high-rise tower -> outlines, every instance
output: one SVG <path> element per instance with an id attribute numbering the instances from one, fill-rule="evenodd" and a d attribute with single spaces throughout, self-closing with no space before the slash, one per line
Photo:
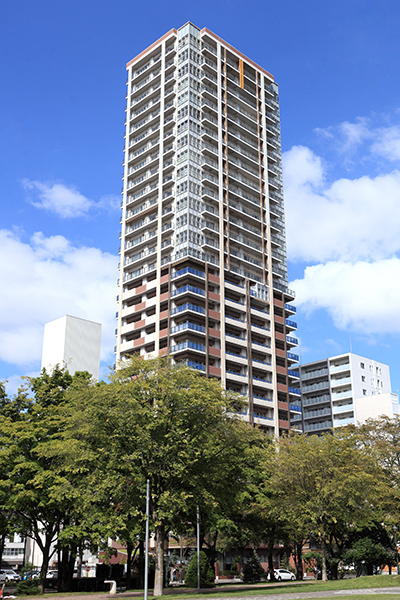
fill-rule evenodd
<path id="1" fill-rule="evenodd" d="M 290 335 L 297 325 L 292 321 L 294 293 L 288 289 L 281 159 L 278 89 L 273 76 L 207 29 L 200 29 L 189 23 L 177 31 L 173 29 L 128 63 L 126 124 L 123 189 L 118 321 L 116 355 L 119 360 L 132 353 L 156 355 L 169 353 L 176 360 L 184 360 L 209 376 L 220 378 L 225 388 L 242 394 L 249 399 L 244 418 L 276 434 L 289 428 L 291 407 L 295 409 L 299 403 L 298 375 L 289 368 L 299 360 L 291 351 L 298 341 Z"/>

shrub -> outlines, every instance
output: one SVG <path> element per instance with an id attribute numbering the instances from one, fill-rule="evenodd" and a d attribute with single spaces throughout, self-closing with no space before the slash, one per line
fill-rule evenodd
<path id="1" fill-rule="evenodd" d="M 253 550 L 253 554 L 249 558 L 247 562 L 244 567 L 243 576 L 243 581 L 246 583 L 255 583 L 261 581 L 265 577 L 265 573 L 263 568 L 262 568 L 260 559 L 255 550 Z"/>
<path id="2" fill-rule="evenodd" d="M 16 589 L 17 595 L 36 595 L 41 593 L 39 586 L 38 588 L 39 580 L 35 578 L 34 579 L 30 579 L 23 581 L 18 581 Z"/>
<path id="3" fill-rule="evenodd" d="M 214 583 L 215 579 L 214 574 L 208 562 L 206 554 L 204 552 L 200 552 L 200 587 L 203 588 L 210 587 L 214 587 Z M 197 552 L 192 558 L 188 567 L 185 578 L 185 586 L 193 588 L 197 588 L 198 583 L 197 578 Z"/>

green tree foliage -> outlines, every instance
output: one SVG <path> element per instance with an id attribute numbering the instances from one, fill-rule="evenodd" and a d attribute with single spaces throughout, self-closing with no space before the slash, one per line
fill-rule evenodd
<path id="1" fill-rule="evenodd" d="M 322 554 L 322 578 L 327 581 L 327 565 L 328 543 L 340 546 L 348 536 L 349 530 L 362 528 L 374 522 L 378 518 L 382 498 L 387 492 L 387 486 L 380 469 L 358 442 L 357 438 L 351 430 L 320 436 L 295 435 L 280 440 L 275 473 L 268 479 L 270 487 L 274 490 L 274 502 L 277 502 L 281 512 L 291 524 L 293 538 L 303 538 L 308 535 L 312 535 L 320 541 Z"/>
<path id="2" fill-rule="evenodd" d="M 265 577 L 265 573 L 263 568 L 262 568 L 260 559 L 258 555 L 254 549 L 253 552 L 246 563 L 243 572 L 243 581 L 246 583 L 256 583 L 260 581 Z"/>
<path id="3" fill-rule="evenodd" d="M 86 512 L 99 511 L 98 522 L 103 535 L 119 534 L 126 524 L 126 516 L 130 515 L 132 524 L 142 528 L 144 524 L 146 479 L 150 480 L 151 489 L 150 516 L 156 544 L 155 596 L 163 592 L 164 544 L 168 531 L 187 531 L 196 521 L 196 506 L 199 505 L 202 513 L 207 514 L 217 507 L 231 505 L 236 490 L 245 488 L 244 474 L 252 458 L 253 446 L 260 444 L 260 435 L 234 415 L 234 411 L 238 401 L 225 394 L 216 380 L 204 378 L 200 373 L 183 365 L 173 365 L 168 358 L 145 360 L 137 357 L 113 374 L 108 385 L 91 386 L 86 382 L 70 391 L 69 426 L 70 470 L 85 474 L 85 486 L 80 492 Z M 111 508 L 103 511 L 107 502 Z"/>
<path id="4" fill-rule="evenodd" d="M 348 565 L 355 564 L 358 577 L 363 574 L 372 575 L 377 573 L 378 569 L 384 565 L 388 565 L 392 566 L 396 565 L 396 552 L 393 539 L 388 533 L 382 524 L 377 522 L 371 526 L 358 531 L 353 532 L 349 537 L 348 547 L 344 553 L 343 558 L 343 562 Z"/>
<path id="5" fill-rule="evenodd" d="M 79 379 L 89 380 L 89 374 L 75 374 L 73 378 L 66 369 L 57 367 L 49 375 L 44 369 L 39 377 L 26 379 L 27 383 L 13 399 L 3 398 L 1 402 L 2 417 L 0 423 L 1 462 L 8 467 L 1 472 L 0 493 L 8 496 L 8 504 L 18 522 L 20 534 L 32 536 L 42 552 L 43 558 L 40 576 L 41 590 L 43 588 L 50 557 L 51 545 L 58 538 L 64 550 L 71 542 L 71 534 L 67 532 L 67 528 L 72 525 L 76 531 L 79 511 L 79 497 L 77 491 L 68 479 L 57 454 L 57 449 L 63 439 L 65 427 L 66 392 L 73 382 Z M 75 556 L 71 556 L 70 565 L 72 579 Z"/>
<path id="6" fill-rule="evenodd" d="M 0 563 L 1 565 L 6 538 L 10 536 L 15 526 L 13 522 L 14 518 L 14 513 L 12 509 L 12 504 L 9 495 L 5 489 L 6 488 L 0 486 Z M 0 420 L 2 421 L 8 418 L 10 407 L 10 403 L 6 395 L 4 382 L 0 382 Z M 9 472 L 9 453 L 6 448 L 3 447 L 0 453 L 0 480 L 4 481 L 7 479 Z"/>
<path id="7" fill-rule="evenodd" d="M 379 569 L 382 565 L 393 564 L 394 562 L 394 551 L 379 544 L 374 542 L 371 538 L 363 538 L 355 541 L 351 548 L 346 551 L 344 555 L 344 562 L 347 564 L 354 564 L 356 567 L 358 577 L 363 574 L 371 575 L 376 574 L 378 567 Z"/>
<path id="8" fill-rule="evenodd" d="M 207 559 L 206 554 L 202 551 L 200 554 L 200 588 L 205 588 L 214 587 L 214 579 L 215 581 L 214 573 Z M 195 553 L 190 562 L 185 576 L 185 586 L 192 588 L 197 588 L 198 584 L 197 555 L 197 553 Z"/>

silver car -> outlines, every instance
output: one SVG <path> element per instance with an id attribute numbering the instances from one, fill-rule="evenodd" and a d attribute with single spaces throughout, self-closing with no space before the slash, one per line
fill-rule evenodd
<path id="1" fill-rule="evenodd" d="M 12 581 L 16 582 L 19 581 L 20 577 L 19 576 L 14 570 L 10 569 L 4 569 L 0 571 L 0 582 L 6 582 Z"/>

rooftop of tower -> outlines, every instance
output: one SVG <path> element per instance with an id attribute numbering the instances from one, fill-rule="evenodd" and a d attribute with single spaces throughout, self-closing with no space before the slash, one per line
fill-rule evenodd
<path id="1" fill-rule="evenodd" d="M 202 28 L 204 29 L 199 30 L 201 34 L 206 34 L 213 38 L 221 43 L 240 58 L 247 62 L 248 64 L 261 71 L 273 81 L 274 81 L 274 76 L 245 55 L 230 44 L 214 33 L 206 28 Z M 126 67 L 129 68 L 129 66 L 133 64 L 144 56 L 155 47 L 159 44 L 165 39 L 171 36 L 171 34 L 176 34 L 179 32 L 174 27 L 126 64 Z M 181 29 L 187 25 L 192 25 L 198 29 L 197 27 L 190 22 L 189 22 L 180 28 Z"/>

